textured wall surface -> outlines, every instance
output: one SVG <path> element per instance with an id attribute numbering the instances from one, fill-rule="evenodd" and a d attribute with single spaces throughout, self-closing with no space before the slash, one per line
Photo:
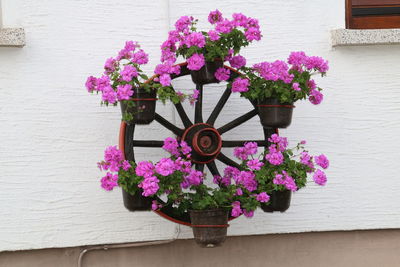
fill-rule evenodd
<path id="1" fill-rule="evenodd" d="M 325 189 L 312 185 L 295 194 L 292 207 L 284 214 L 257 213 L 251 221 L 241 217 L 230 224 L 229 235 L 239 235 L 334 230 L 398 228 L 400 224 L 400 203 L 398 194 L 400 166 L 396 161 L 400 145 L 398 138 L 400 131 L 400 57 L 399 46 L 375 46 L 330 48 L 330 30 L 344 26 L 344 1 L 297 1 L 262 0 L 198 1 L 191 0 L 149 1 L 105 0 L 65 1 L 3 0 L 3 26 L 23 26 L 26 33 L 26 46 L 22 48 L 0 48 L 0 182 L 0 250 L 15 250 L 37 248 L 74 246 L 104 243 L 117 243 L 172 238 L 178 227 L 150 212 L 130 213 L 123 208 L 120 189 L 107 194 L 99 188 L 99 174 L 95 163 L 102 158 L 104 147 L 117 144 L 120 117 L 118 108 L 99 107 L 99 97 L 88 95 L 83 85 L 87 75 L 99 75 L 105 59 L 114 55 L 127 39 L 138 40 L 151 56 L 151 61 L 146 70 L 151 71 L 159 57 L 159 46 L 175 19 L 189 13 L 205 22 L 208 12 L 218 7 L 226 16 L 239 11 L 259 19 L 264 34 L 264 40 L 242 51 L 251 64 L 264 60 L 285 59 L 290 51 L 300 50 L 327 58 L 332 66 L 327 78 L 317 80 L 325 90 L 325 102 L 318 107 L 306 102 L 296 104 L 292 126 L 280 132 L 292 141 L 307 139 L 311 153 L 325 152 L 331 160 L 331 169 L 327 172 L 329 181 Z M 230 99 L 217 124 L 221 125 L 250 110 L 250 105 L 236 95 Z M 262 131 L 257 118 L 225 135 L 225 141 L 239 137 L 260 138 Z M 212 85 L 205 88 L 205 113 L 211 111 L 223 89 L 223 85 Z M 163 138 L 171 134 L 154 123 L 139 130 L 138 136 L 149 138 Z M 155 149 L 139 151 L 137 159 L 161 157 L 161 151 Z M 172 107 L 159 105 L 157 109 L 173 122 L 177 118 Z M 183 89 L 193 89 L 193 85 L 187 81 L 178 81 L 176 85 Z M 191 237 L 191 229 L 182 226 L 180 237 Z M 184 105 L 188 112 L 192 107 Z"/>

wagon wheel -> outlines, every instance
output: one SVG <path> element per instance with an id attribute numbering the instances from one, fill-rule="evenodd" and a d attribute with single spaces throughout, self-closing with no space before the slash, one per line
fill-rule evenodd
<path id="1" fill-rule="evenodd" d="M 203 85 L 196 84 L 196 88 L 199 92 L 198 100 L 195 105 L 195 113 L 193 123 L 188 117 L 181 103 L 175 104 L 175 108 L 184 126 L 183 130 L 167 120 L 157 113 L 155 115 L 155 120 L 176 135 L 178 139 L 185 140 L 192 149 L 192 161 L 196 169 L 203 171 L 206 165 L 212 175 L 220 175 L 215 160 L 221 161 L 223 163 L 230 166 L 239 167 L 239 164 L 220 151 L 222 147 L 234 147 L 243 146 L 245 142 L 256 142 L 258 146 L 268 147 L 268 139 L 273 133 L 277 133 L 277 129 L 269 129 L 263 128 L 264 139 L 260 140 L 223 140 L 222 135 L 227 132 L 251 119 L 258 114 L 255 102 L 251 102 L 254 108 L 245 114 L 218 128 L 213 127 L 215 122 L 231 94 L 230 88 L 226 88 L 208 119 L 204 122 L 202 113 L 203 95 Z M 134 147 L 157 147 L 161 148 L 163 145 L 163 140 L 134 140 L 135 124 L 127 124 L 123 121 L 120 128 L 119 146 L 127 160 L 135 161 L 134 151 Z M 190 226 L 189 213 L 179 214 L 176 209 L 169 205 L 155 211 L 161 216 L 176 223 Z M 187 67 L 187 63 L 178 64 L 181 68 L 180 74 L 170 77 L 173 79 L 184 76 L 190 75 L 190 71 Z M 223 66 L 231 71 L 230 80 L 235 78 L 240 74 L 236 70 L 228 66 Z M 156 198 L 159 202 L 165 205 L 163 200 Z"/>

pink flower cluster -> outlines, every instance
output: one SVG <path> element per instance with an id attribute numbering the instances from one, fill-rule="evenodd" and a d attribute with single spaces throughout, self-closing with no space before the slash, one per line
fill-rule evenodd
<path id="1" fill-rule="evenodd" d="M 230 70 L 226 68 L 220 67 L 222 68 L 218 68 L 214 75 L 215 75 L 216 79 L 220 81 L 225 81 L 229 79 L 230 75 Z"/>
<path id="2" fill-rule="evenodd" d="M 109 172 L 105 176 L 101 178 L 101 187 L 107 191 L 109 191 L 113 190 L 114 187 L 118 186 L 118 176 L 117 174 L 113 174 Z"/>
<path id="3" fill-rule="evenodd" d="M 236 201 L 232 203 L 232 207 L 231 214 L 233 217 L 239 217 L 243 212 L 243 210 L 241 208 L 241 203 L 238 201 Z"/>
<path id="4" fill-rule="evenodd" d="M 249 191 L 251 192 L 257 189 L 258 184 L 255 178 L 255 175 L 253 171 L 241 171 L 235 167 L 229 166 L 224 169 L 224 175 L 221 179 L 221 177 L 215 178 L 214 176 L 214 182 L 221 185 L 227 186 L 231 184 L 231 180 L 234 180 L 237 185 L 241 185 Z"/>
<path id="5" fill-rule="evenodd" d="M 232 89 L 231 87 L 232 92 L 246 92 L 250 89 L 248 88 L 250 84 L 250 83 L 248 79 L 247 78 L 243 78 L 237 77 L 232 84 Z"/>
<path id="6" fill-rule="evenodd" d="M 180 66 L 178 65 L 173 65 L 173 61 L 168 60 L 160 64 L 158 64 L 154 70 L 155 74 L 159 75 L 160 76 L 153 80 L 158 81 L 159 81 L 161 85 L 166 86 L 172 85 L 171 84 L 171 74 L 176 74 L 177 76 L 180 72 Z"/>
<path id="7" fill-rule="evenodd" d="M 289 67 L 286 62 L 279 60 L 277 60 L 273 62 L 263 62 L 256 64 L 253 65 L 253 69 L 263 78 L 266 80 L 272 81 L 276 81 L 280 80 L 284 82 L 285 83 L 291 83 L 294 77 L 294 75 L 289 73 Z"/>
<path id="8" fill-rule="evenodd" d="M 310 91 L 309 100 L 312 104 L 317 105 L 321 103 L 323 99 L 323 94 L 319 91 L 315 89 L 313 89 Z"/>
<path id="9" fill-rule="evenodd" d="M 326 174 L 321 170 L 315 168 L 315 165 L 313 161 L 314 160 L 317 165 L 326 170 L 329 166 L 329 161 L 327 157 L 323 154 L 313 157 L 310 155 L 305 151 L 303 151 L 300 155 L 300 162 L 310 168 L 310 173 L 314 173 L 313 175 L 313 179 L 315 183 L 322 186 L 326 184 L 327 180 Z"/>
<path id="10" fill-rule="evenodd" d="M 203 172 L 195 170 L 190 170 L 190 171 L 184 178 L 183 182 L 181 183 L 181 187 L 185 189 L 188 188 L 193 185 L 194 186 L 200 185 L 203 182 L 204 176 Z"/>
<path id="11" fill-rule="evenodd" d="M 205 59 L 203 54 L 194 53 L 192 56 L 187 59 L 187 64 L 188 62 L 187 68 L 190 70 L 200 70 L 205 64 Z"/>
<path id="12" fill-rule="evenodd" d="M 256 200 L 262 203 L 265 203 L 269 201 L 270 199 L 270 197 L 266 192 L 262 192 L 257 195 Z"/>
<path id="13" fill-rule="evenodd" d="M 208 20 L 210 23 L 215 25 L 215 29 L 218 33 L 223 34 L 227 34 L 231 32 L 234 28 L 242 27 L 245 31 L 244 33 L 247 40 L 251 42 L 255 40 L 259 41 L 262 37 L 258 20 L 253 18 L 247 17 L 241 13 L 234 13 L 232 16 L 232 21 L 222 17 L 222 13 L 218 10 L 214 10 L 216 11 L 211 11 L 208 17 Z"/>
<path id="14" fill-rule="evenodd" d="M 308 166 L 311 170 L 314 169 L 313 157 L 311 155 L 310 156 L 308 152 L 304 151 L 300 153 L 300 162 L 304 165 Z"/>
<path id="15" fill-rule="evenodd" d="M 234 201 L 232 204 L 231 216 L 233 217 L 237 217 L 243 214 L 248 218 L 250 218 L 254 216 L 254 211 L 247 211 L 246 209 L 242 209 L 241 207 L 241 203 L 238 201 Z"/>
<path id="16" fill-rule="evenodd" d="M 254 142 L 250 142 L 241 147 L 236 147 L 234 150 L 235 157 L 242 160 L 244 165 L 248 168 L 249 171 L 241 171 L 234 167 L 227 167 L 224 171 L 224 176 L 220 177 L 218 176 L 214 177 L 214 183 L 221 185 L 230 185 L 232 178 L 236 184 L 241 185 L 249 191 L 253 191 L 257 189 L 257 182 L 255 179 L 255 172 L 261 169 L 265 164 L 258 159 L 254 159 L 253 155 L 257 153 L 257 144 Z M 299 155 L 299 162 L 308 167 L 308 173 L 313 173 L 313 180 L 319 185 L 325 185 L 327 181 L 326 175 L 322 170 L 318 170 L 315 168 L 315 164 L 319 166 L 323 169 L 327 169 L 329 166 L 329 161 L 326 156 L 322 154 L 313 158 L 308 152 L 303 150 Z M 275 166 L 279 166 L 285 163 L 285 155 L 288 145 L 288 139 L 277 134 L 273 134 L 268 140 L 271 144 L 268 148 L 268 152 L 265 156 L 265 160 L 270 164 Z M 289 175 L 288 171 L 283 170 L 279 173 L 275 173 L 273 183 L 277 185 L 284 185 L 287 190 L 296 191 L 298 188 L 295 179 Z M 298 145 L 298 149 L 307 142 L 303 140 Z M 252 156 L 250 160 L 248 156 Z"/>
<path id="17" fill-rule="evenodd" d="M 101 187 L 108 191 L 112 190 L 116 186 L 118 185 L 118 174 L 112 174 L 112 172 L 119 172 L 121 168 L 126 171 L 130 169 L 131 167 L 130 163 L 124 159 L 122 152 L 115 146 L 111 146 L 105 149 L 104 156 L 104 161 L 98 162 L 98 166 L 100 170 L 104 170 L 108 171 L 106 175 L 101 180 Z"/>
<path id="18" fill-rule="evenodd" d="M 269 147 L 268 150 L 268 154 L 266 154 L 265 158 L 270 164 L 278 166 L 279 165 L 283 163 L 284 159 L 282 152 L 285 150 L 288 144 L 287 138 L 283 137 L 281 137 L 276 134 L 274 134 L 267 140 L 272 143 Z"/>
<path id="19" fill-rule="evenodd" d="M 143 65 L 148 63 L 148 55 L 141 49 L 137 50 L 135 49 L 140 47 L 137 42 L 127 41 L 124 48 L 118 52 L 117 57 L 107 59 L 104 66 L 104 75 L 99 78 L 91 76 L 88 77 L 85 84 L 86 89 L 91 93 L 95 91 L 97 92 L 101 92 L 102 96 L 102 101 L 111 104 L 115 104 L 117 101 L 128 100 L 134 93 L 132 84 L 138 83 L 137 79 L 140 73 L 139 65 Z M 122 62 L 123 59 L 127 62 Z M 123 66 L 121 71 L 121 65 Z"/>
<path id="20" fill-rule="evenodd" d="M 292 68 L 298 71 L 302 72 L 304 68 L 302 67 L 304 67 L 308 70 L 315 70 L 320 72 L 323 73 L 327 72 L 329 69 L 328 61 L 324 60 L 323 58 L 315 56 L 307 56 L 304 51 L 301 51 L 297 52 L 293 52 L 289 55 L 288 59 L 288 63 L 292 65 Z"/>
<path id="21" fill-rule="evenodd" d="M 286 189 L 291 191 L 295 191 L 298 189 L 294 179 L 290 176 L 288 175 L 286 171 L 282 171 L 282 174 L 278 174 L 278 173 L 275 174 L 275 178 L 273 179 L 273 183 L 277 185 L 284 185 Z"/>
<path id="22" fill-rule="evenodd" d="M 190 169 L 192 168 L 191 162 L 182 158 L 181 154 L 188 158 L 190 157 L 191 148 L 183 141 L 179 143 L 177 140 L 169 137 L 164 140 L 163 148 L 177 158 L 174 160 L 170 158 L 163 158 L 154 165 L 151 161 L 142 161 L 138 163 L 135 169 L 135 174 L 144 178 L 142 182 L 138 186 L 143 189 L 143 196 L 151 196 L 157 193 L 159 189 L 159 184 L 160 180 L 156 176 L 166 177 L 171 175 L 176 171 L 184 173 L 184 179 L 181 184 L 181 188 L 187 188 L 193 185 L 198 185 L 202 183 L 204 176 L 202 172 Z"/>
<path id="23" fill-rule="evenodd" d="M 233 30 L 240 27 L 243 28 L 245 37 L 249 42 L 261 39 L 261 32 L 258 20 L 246 16 L 240 13 L 233 14 L 232 21 L 223 17 L 221 12 L 217 10 L 209 12 L 208 21 L 216 27 L 207 33 L 197 32 L 192 27 L 196 22 L 193 17 L 183 16 L 178 19 L 175 24 L 175 29 L 168 33 L 168 38 L 161 46 L 161 62 L 170 64 L 171 65 L 176 62 L 176 52 L 178 48 L 190 48 L 194 46 L 198 48 L 203 48 L 207 45 L 207 40 L 214 42 L 218 41 L 222 34 L 228 34 Z M 203 54 L 195 53 L 188 58 L 187 57 L 188 69 L 193 70 L 199 70 L 205 65 L 205 59 Z M 246 62 L 244 57 L 238 56 L 239 57 L 232 58 L 231 65 L 239 68 L 245 65 Z M 220 80 L 226 80 L 223 75 L 220 70 Z M 162 79 L 168 85 L 166 76 L 163 78 L 160 77 L 160 83 Z M 162 73 L 167 75 L 172 73 Z M 163 75 L 156 72 L 156 74 Z"/>
<path id="24" fill-rule="evenodd" d="M 247 160 L 249 156 L 254 155 L 257 153 L 257 149 L 258 149 L 257 143 L 253 142 L 246 142 L 243 147 L 236 147 L 234 150 L 234 156 L 242 160 Z"/>
<path id="25" fill-rule="evenodd" d="M 141 176 L 144 178 L 142 182 L 137 187 L 142 188 L 143 192 L 142 195 L 147 197 L 148 196 L 154 195 L 158 191 L 159 187 L 158 182 L 159 184 L 159 179 L 155 176 L 155 172 L 156 168 L 151 162 L 147 161 L 143 161 L 138 163 L 135 169 L 135 171 L 136 175 Z M 160 167 L 157 168 L 160 169 Z"/>
<path id="26" fill-rule="evenodd" d="M 291 52 L 286 63 L 285 61 L 277 60 L 273 62 L 262 62 L 253 65 L 253 70 L 262 78 L 268 81 L 281 81 L 287 84 L 290 84 L 293 90 L 298 92 L 304 90 L 306 91 L 309 97 L 309 101 L 313 104 L 316 105 L 321 103 L 323 99 L 323 95 L 317 87 L 314 80 L 308 80 L 307 85 L 302 87 L 309 87 L 307 88 L 301 88 L 299 83 L 294 81 L 295 75 L 293 74 L 297 72 L 300 73 L 306 71 L 310 72 L 315 71 L 325 74 L 329 70 L 328 62 L 320 57 L 312 56 L 308 56 L 302 51 L 298 52 Z"/>
<path id="27" fill-rule="evenodd" d="M 247 167 L 251 170 L 260 170 L 261 168 L 264 164 L 265 163 L 261 162 L 257 159 L 252 159 L 247 162 Z"/>
<path id="28" fill-rule="evenodd" d="M 123 81 L 129 82 L 133 79 L 131 78 L 136 78 L 138 76 L 138 72 L 136 68 L 133 66 L 129 65 L 125 65 L 123 70 L 120 73 Z"/>
<path id="29" fill-rule="evenodd" d="M 181 141 L 179 144 L 177 140 L 171 137 L 169 137 L 164 140 L 164 145 L 161 147 L 175 157 L 179 157 L 183 154 L 185 157 L 190 158 L 190 154 L 192 150 L 190 146 L 184 141 Z"/>
<path id="30" fill-rule="evenodd" d="M 289 55 L 288 59 L 288 63 L 292 65 L 291 69 L 300 72 L 300 73 L 306 70 L 309 71 L 317 71 L 323 74 L 325 74 L 329 69 L 328 61 L 320 57 L 314 56 L 307 56 L 302 50 L 297 52 L 293 52 Z M 309 80 L 308 84 L 307 84 L 310 89 L 309 96 L 309 100 L 312 104 L 316 105 L 321 103 L 323 99 L 323 95 L 320 91 L 316 89 L 316 85 L 314 80 Z M 296 90 L 296 88 L 293 83 L 293 89 Z"/>
<path id="31" fill-rule="evenodd" d="M 240 69 L 242 67 L 246 65 L 246 58 L 240 55 L 236 55 L 238 56 L 234 56 L 229 59 L 229 61 L 230 65 L 234 68 Z"/>
<path id="32" fill-rule="evenodd" d="M 315 183 L 322 186 L 326 184 L 327 180 L 326 174 L 321 170 L 320 171 L 319 169 L 314 172 L 313 179 Z M 329 167 L 329 161 L 325 155 L 321 154 L 321 155 L 315 157 L 314 159 L 316 164 L 321 167 L 321 168 L 326 169 Z"/>
<path id="33" fill-rule="evenodd" d="M 147 177 L 144 177 L 143 181 L 137 186 L 140 188 L 142 188 L 143 192 L 142 195 L 146 197 L 149 196 L 156 194 L 159 188 L 159 179 L 155 176 L 151 176 Z"/>

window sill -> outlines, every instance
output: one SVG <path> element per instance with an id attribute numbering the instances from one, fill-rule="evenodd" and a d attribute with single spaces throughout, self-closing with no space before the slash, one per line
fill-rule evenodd
<path id="1" fill-rule="evenodd" d="M 340 46 L 345 46 L 368 45 L 381 45 L 396 44 L 400 44 L 400 29 L 377 29 L 369 30 L 341 29 L 331 30 L 331 38 L 333 47 Z"/>
<path id="2" fill-rule="evenodd" d="M 0 28 L 0 47 L 23 47 L 25 44 L 25 33 L 23 28 Z"/>

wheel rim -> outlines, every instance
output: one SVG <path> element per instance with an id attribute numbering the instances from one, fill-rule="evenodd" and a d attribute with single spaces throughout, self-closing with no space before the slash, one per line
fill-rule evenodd
<path id="1" fill-rule="evenodd" d="M 205 125 L 208 127 L 196 132 L 195 134 L 196 146 L 191 148 L 197 151 L 202 150 L 199 146 L 198 142 L 207 142 L 210 140 L 201 139 L 200 132 L 207 131 L 205 129 L 219 137 L 217 148 L 213 153 L 204 153 L 206 157 L 212 157 L 205 161 L 193 160 L 196 170 L 204 171 L 205 164 L 212 175 L 220 175 L 215 160 L 217 160 L 227 165 L 239 168 L 239 164 L 221 152 L 221 148 L 242 146 L 247 142 L 256 142 L 258 146 L 264 146 L 265 148 L 269 145 L 268 138 L 273 134 L 278 133 L 278 129 L 269 129 L 263 128 L 264 140 L 223 140 L 222 135 L 227 132 L 246 122 L 258 114 L 257 107 L 255 102 L 250 101 L 254 109 L 226 124 L 218 128 L 214 128 L 214 124 L 229 98 L 231 94 L 231 90 L 227 87 L 205 123 L 203 120 L 202 112 L 203 92 L 203 85 L 196 85 L 196 89 L 199 90 L 199 96 L 195 105 L 195 109 L 194 124 L 188 117 L 181 103 L 178 103 L 174 105 L 181 120 L 184 126 L 184 130 L 178 127 L 167 120 L 157 113 L 155 115 L 155 121 L 172 132 L 179 139 L 184 140 L 188 135 L 190 130 L 199 125 Z M 135 124 L 126 125 L 122 120 L 119 135 L 119 148 L 123 153 L 125 160 L 135 161 L 134 147 L 163 147 L 163 140 L 134 140 Z M 179 224 L 190 226 L 190 218 L 188 213 L 178 214 L 175 208 L 169 205 L 155 211 L 158 214 L 166 219 Z M 190 71 L 187 68 L 187 62 L 174 65 L 180 66 L 181 70 L 180 75 L 172 75 L 172 79 L 184 76 L 190 75 Z M 240 73 L 236 70 L 228 66 L 223 67 L 230 70 L 231 74 L 229 80 L 236 78 Z M 153 75 L 146 83 L 157 77 L 159 75 Z M 165 206 L 165 202 L 159 198 L 156 199 Z M 235 219 L 230 217 L 229 220 Z"/>

